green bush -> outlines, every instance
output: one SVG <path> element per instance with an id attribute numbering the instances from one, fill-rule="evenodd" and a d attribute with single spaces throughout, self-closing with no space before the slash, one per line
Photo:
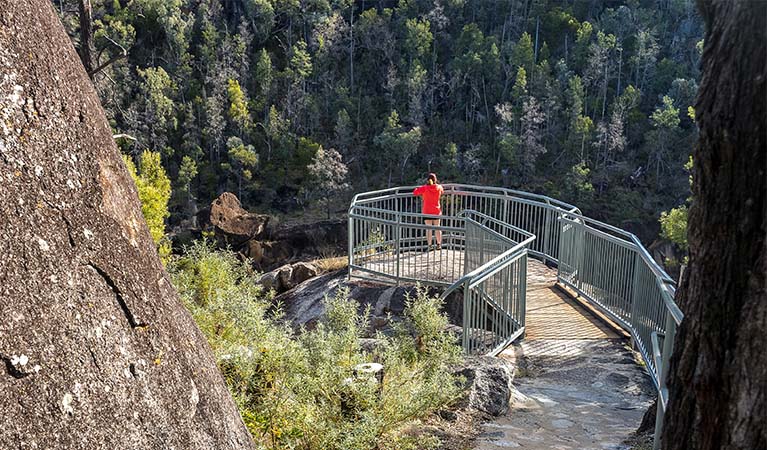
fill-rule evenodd
<path id="1" fill-rule="evenodd" d="M 391 336 L 377 335 L 378 344 L 371 354 L 360 348 L 360 338 L 367 333 L 369 313 L 343 291 L 326 300 L 326 313 L 314 330 L 294 333 L 290 326 L 280 321 L 279 307 L 274 313 L 269 296 L 255 282 L 249 268 L 229 252 L 215 251 L 207 242 L 198 242 L 168 264 L 171 276 L 183 300 L 212 346 L 220 368 L 245 422 L 257 443 L 267 448 L 335 449 L 391 449 L 424 448 L 438 444 L 435 438 L 413 437 L 407 433 L 408 428 L 435 410 L 448 404 L 462 393 L 448 367 L 460 357 L 460 349 L 445 329 L 448 320 L 440 311 L 440 301 L 429 297 L 423 289 L 407 302 L 406 314 Z M 384 376 L 381 384 L 374 378 L 355 373 L 355 365 L 374 361 L 384 364 Z"/>
<path id="2" fill-rule="evenodd" d="M 685 204 L 677 208 L 674 208 L 667 212 L 662 212 L 659 220 L 661 225 L 661 235 L 675 244 L 685 251 L 688 249 L 687 226 L 688 218 L 688 209 Z"/>

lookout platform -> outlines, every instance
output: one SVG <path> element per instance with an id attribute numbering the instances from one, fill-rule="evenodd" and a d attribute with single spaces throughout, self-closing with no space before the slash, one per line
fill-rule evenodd
<path id="1" fill-rule="evenodd" d="M 530 430 L 531 425 L 552 431 L 526 444 L 518 440 L 498 441 L 485 448 L 508 447 L 543 448 L 624 448 L 620 446 L 605 447 L 608 443 L 617 444 L 635 418 L 631 413 L 614 428 L 624 430 L 589 441 L 597 431 L 610 429 L 611 420 L 624 414 L 620 411 L 637 411 L 645 393 L 633 380 L 649 378 L 659 397 L 655 434 L 659 437 L 666 403 L 665 375 L 677 328 L 685 316 L 674 301 L 675 283 L 656 262 L 634 234 L 583 215 L 577 207 L 543 195 L 493 187 L 443 183 L 440 216 L 421 215 L 421 199 L 413 195 L 413 185 L 356 194 L 349 208 L 349 277 L 399 284 L 416 282 L 445 287 L 443 297 L 457 293 L 461 296 L 462 345 L 465 353 L 517 358 L 517 362 L 554 361 L 562 358 L 569 363 L 547 369 L 556 384 L 534 384 L 529 392 L 539 401 L 529 404 L 543 410 L 554 404 L 572 405 L 570 418 L 556 418 L 557 410 L 547 409 L 539 419 L 529 415 L 530 421 L 508 424 L 511 430 Z M 444 239 L 440 251 L 426 249 L 429 234 L 441 232 Z M 598 427 L 577 419 L 584 413 L 605 418 Z M 640 367 L 624 345 L 628 336 L 644 364 Z M 567 386 L 558 392 L 557 383 Z"/>

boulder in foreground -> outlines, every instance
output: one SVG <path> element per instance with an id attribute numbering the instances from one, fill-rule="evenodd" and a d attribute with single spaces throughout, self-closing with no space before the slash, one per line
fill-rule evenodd
<path id="1" fill-rule="evenodd" d="M 0 448 L 135 449 L 251 449 L 254 445 L 227 390 L 207 342 L 177 296 L 159 260 L 140 209 L 136 190 L 119 154 L 94 89 L 48 0 L 0 0 L 0 201 L 0 378 Z"/>

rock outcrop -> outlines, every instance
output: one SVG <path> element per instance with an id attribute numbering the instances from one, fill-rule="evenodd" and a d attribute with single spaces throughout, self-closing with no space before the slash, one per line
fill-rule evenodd
<path id="1" fill-rule="evenodd" d="M 406 297 L 416 295 L 415 286 L 389 286 L 357 280 L 349 280 L 347 270 L 342 270 L 308 279 L 274 298 L 274 302 L 281 304 L 285 314 L 284 318 L 296 327 L 303 326 L 311 329 L 325 312 L 324 300 L 326 296 L 333 297 L 341 289 L 348 289 L 350 299 L 356 300 L 360 305 L 360 314 L 367 307 L 371 307 L 371 325 L 373 329 L 382 330 L 390 326 L 389 315 L 396 320 L 402 316 L 406 305 Z M 444 304 L 445 312 L 452 323 L 461 323 L 460 313 L 462 298 L 458 293 L 448 296 Z M 437 288 L 429 287 L 430 295 L 440 295 L 441 291 Z"/>
<path id="2" fill-rule="evenodd" d="M 207 342 L 180 301 L 159 260 L 140 209 L 136 190 L 122 161 L 94 89 L 48 0 L 0 0 L 0 227 L 0 448 L 135 449 L 249 449 L 255 447 L 227 390 Z"/>
<path id="3" fill-rule="evenodd" d="M 314 265 L 304 262 L 299 262 L 294 264 L 287 264 L 262 275 L 259 281 L 267 290 L 273 290 L 278 294 L 289 290 L 303 282 L 317 276 L 319 271 Z"/>
<path id="4" fill-rule="evenodd" d="M 262 238 L 270 220 L 270 216 L 250 213 L 243 209 L 237 196 L 229 192 L 225 192 L 212 202 L 209 214 L 210 223 L 215 229 L 216 236 L 220 238 L 225 244 L 238 248 L 250 240 Z"/>
<path id="5" fill-rule="evenodd" d="M 252 213 L 243 209 L 237 196 L 226 191 L 213 201 L 210 207 L 200 212 L 198 218 L 203 229 L 213 231 L 217 241 L 221 247 L 228 247 L 248 258 L 257 270 L 269 271 L 290 262 L 330 255 L 346 253 L 347 240 L 347 221 L 343 219 L 327 220 L 304 224 L 282 225 L 272 216 Z"/>

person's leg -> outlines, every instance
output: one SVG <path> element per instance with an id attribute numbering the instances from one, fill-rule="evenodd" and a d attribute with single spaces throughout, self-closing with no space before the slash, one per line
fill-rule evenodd
<path id="1" fill-rule="evenodd" d="M 437 228 L 436 233 L 436 244 L 438 249 L 441 249 L 442 241 L 442 230 Z M 437 227 L 439 227 L 441 222 L 440 220 L 437 220 L 433 221 Z"/>
<path id="2" fill-rule="evenodd" d="M 430 249 L 432 242 L 432 229 L 430 228 L 426 228 L 427 245 Z M 426 219 L 425 222 L 426 225 L 429 226 L 433 224 L 433 221 L 429 219 Z"/>

